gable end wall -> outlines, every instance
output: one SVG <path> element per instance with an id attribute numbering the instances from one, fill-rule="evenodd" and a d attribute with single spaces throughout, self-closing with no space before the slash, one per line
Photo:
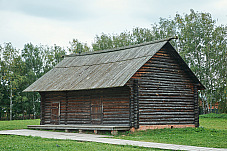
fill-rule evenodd
<path id="1" fill-rule="evenodd" d="M 171 125 L 185 125 L 191 127 L 198 126 L 198 108 L 197 89 L 194 85 L 193 82 L 186 72 L 182 69 L 181 65 L 178 63 L 167 49 L 171 49 L 167 47 L 164 47 L 154 55 L 146 64 L 141 67 L 131 79 L 129 83 L 133 83 L 134 79 L 138 79 L 139 89 L 139 123 L 140 127 L 143 125 L 165 125 L 171 127 Z"/>

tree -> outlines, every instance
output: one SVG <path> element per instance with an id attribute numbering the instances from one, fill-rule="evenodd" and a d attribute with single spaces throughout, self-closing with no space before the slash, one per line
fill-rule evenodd
<path id="1" fill-rule="evenodd" d="M 94 50 L 112 49 L 113 48 L 141 43 L 153 40 L 162 39 L 169 37 L 177 36 L 180 38 L 176 41 L 171 41 L 172 45 L 175 47 L 182 57 L 199 79 L 205 86 L 206 90 L 200 92 L 199 96 L 203 103 L 203 109 L 204 113 L 208 110 L 211 105 L 217 102 L 219 103 L 219 110 L 222 112 L 226 112 L 226 70 L 226 54 L 227 26 L 225 25 L 217 26 L 216 21 L 212 19 L 211 14 L 207 13 L 202 13 L 196 12 L 191 9 L 189 14 L 184 14 L 182 17 L 179 13 L 173 18 L 161 18 L 158 24 L 153 24 L 151 29 L 141 28 L 135 28 L 130 32 L 123 32 L 118 35 L 115 34 L 111 35 L 104 34 L 104 33 L 100 36 L 96 36 L 95 41 L 92 45 Z"/>
<path id="2" fill-rule="evenodd" d="M 78 53 L 81 54 L 79 53 L 90 51 L 90 49 L 87 44 L 88 43 L 83 43 L 81 42 L 77 39 L 73 39 L 72 42 L 69 42 L 70 46 L 68 49 L 68 50 L 70 53 L 74 53 L 74 54 Z"/>
<path id="3" fill-rule="evenodd" d="M 12 120 L 13 116 L 13 95 L 15 91 L 16 87 L 17 75 L 16 70 L 18 70 L 17 66 L 17 62 L 19 58 L 20 59 L 19 55 L 19 51 L 13 47 L 11 43 L 5 43 L 3 48 L 2 46 L 1 49 L 1 55 L 2 53 L 1 60 L 2 58 L 1 67 L 1 77 L 2 75 L 1 83 L 4 88 L 5 86 L 6 92 L 5 91 L 7 97 L 8 95 L 9 104 L 10 120 Z"/>

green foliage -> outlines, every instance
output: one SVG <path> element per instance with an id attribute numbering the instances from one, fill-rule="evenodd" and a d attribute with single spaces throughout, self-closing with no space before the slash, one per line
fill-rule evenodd
<path id="1" fill-rule="evenodd" d="M 72 42 L 68 42 L 70 43 L 70 46 L 68 50 L 70 53 L 74 53 L 74 54 L 78 53 L 81 54 L 79 53 L 90 51 L 90 49 L 87 44 L 87 43 L 84 44 L 77 39 L 73 39 Z"/>
<path id="2" fill-rule="evenodd" d="M 155 39 L 150 29 L 142 28 L 138 28 L 138 27 L 132 29 L 132 32 L 123 32 L 118 35 L 117 34 L 109 35 L 102 33 L 102 35 L 100 36 L 96 35 L 95 40 L 96 41 L 92 44 L 92 48 L 94 51 L 101 50 L 110 49 L 127 46 L 131 45 L 138 44 L 151 41 Z"/>
<path id="3" fill-rule="evenodd" d="M 25 44 L 23 49 L 20 51 L 13 47 L 11 43 L 6 43 L 2 46 L 0 46 L 1 54 L 1 66 L 0 73 L 1 79 L 0 94 L 0 121 L 4 116 L 4 119 L 9 119 L 10 105 L 10 100 L 11 92 L 12 90 L 13 112 L 13 119 L 17 119 L 20 115 L 23 118 L 28 115 L 33 114 L 34 118 L 40 114 L 40 97 L 38 93 L 23 93 L 22 91 L 43 75 L 45 73 L 51 69 L 59 62 L 63 59 L 61 56 L 66 54 L 66 51 L 62 48 L 58 46 L 51 47 L 45 46 L 39 45 L 41 46 L 35 46 L 31 43 Z"/>
<path id="4" fill-rule="evenodd" d="M 215 26 L 215 20 L 212 19 L 211 14 L 207 13 L 197 13 L 193 10 L 191 10 L 191 13 L 184 16 L 177 14 L 174 20 L 177 26 L 177 34 L 179 38 L 178 45 L 178 49 L 181 55 L 189 65 L 201 82 L 205 85 L 206 89 L 200 92 L 200 96 L 203 102 L 203 107 L 206 111 L 210 105 L 214 105 L 215 102 L 220 102 L 219 108 L 221 112 L 226 112 L 226 76 L 226 57 L 227 51 L 226 47 L 227 43 L 226 38 L 227 33 L 226 31 L 227 25 Z"/>

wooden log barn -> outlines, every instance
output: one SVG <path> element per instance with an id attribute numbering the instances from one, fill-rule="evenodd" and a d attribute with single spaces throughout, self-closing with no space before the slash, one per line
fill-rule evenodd
<path id="1" fill-rule="evenodd" d="M 51 70 L 23 91 L 26 92 L 39 92 L 41 96 L 41 121 L 40 125 L 32 126 L 27 126 L 31 128 L 56 129 L 64 129 L 68 130 L 72 129 L 87 130 L 112 130 L 113 133 L 119 130 L 141 130 L 159 128 L 199 127 L 198 94 L 198 90 L 204 90 L 204 87 L 170 43 L 170 39 L 161 40 L 115 49 L 76 54 L 64 56 L 64 59 Z"/>

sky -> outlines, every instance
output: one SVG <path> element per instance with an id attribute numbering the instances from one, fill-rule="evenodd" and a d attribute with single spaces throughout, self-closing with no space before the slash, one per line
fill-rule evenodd
<path id="1" fill-rule="evenodd" d="M 11 42 L 13 46 L 19 49 L 23 49 L 25 43 L 31 43 L 35 45 L 47 45 L 52 46 L 55 44 L 65 48 L 69 46 L 69 41 L 76 39 L 84 43 L 92 44 L 96 35 L 101 35 L 102 33 L 109 34 L 118 34 L 124 31 L 131 31 L 134 27 L 150 28 L 151 24 L 158 23 L 160 18 L 173 18 L 176 13 L 182 14 L 189 14 L 191 9 L 197 12 L 203 12 L 210 13 L 215 20 L 217 20 L 217 25 L 227 25 L 227 0 L 0 0 L 0 45 L 6 42 Z"/>

